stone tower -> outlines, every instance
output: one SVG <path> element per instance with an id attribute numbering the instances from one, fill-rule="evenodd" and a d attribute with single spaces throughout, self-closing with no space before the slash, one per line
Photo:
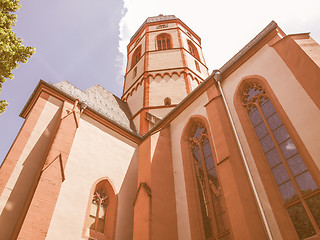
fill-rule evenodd
<path id="1" fill-rule="evenodd" d="M 127 65 L 122 99 L 127 102 L 132 112 L 134 122 L 137 127 L 140 134 L 144 134 L 160 120 L 194 89 L 208 76 L 208 72 L 202 52 L 200 37 L 193 32 L 187 25 L 173 15 L 160 15 L 156 17 L 149 17 L 146 20 L 132 37 L 127 47 Z"/>

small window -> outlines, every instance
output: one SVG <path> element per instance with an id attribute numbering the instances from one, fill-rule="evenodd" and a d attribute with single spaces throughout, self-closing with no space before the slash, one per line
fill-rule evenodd
<path id="1" fill-rule="evenodd" d="M 101 187 L 95 191 L 94 195 L 92 199 L 91 208 L 89 218 L 90 216 L 90 229 L 99 232 L 103 233 L 104 231 L 105 222 L 107 205 L 108 201 L 108 197 L 105 192 L 105 190 Z"/>
<path id="2" fill-rule="evenodd" d="M 168 34 L 161 34 L 157 36 L 157 42 L 158 50 L 162 50 L 171 49 L 171 44 L 170 35 Z"/>
<path id="3" fill-rule="evenodd" d="M 131 67 L 135 66 L 141 57 L 141 44 L 134 52 L 132 56 L 132 60 Z"/>
<path id="4" fill-rule="evenodd" d="M 197 49 L 194 45 L 190 40 L 186 41 L 188 42 L 188 49 L 191 55 L 197 59 L 197 60 L 201 60 L 199 58 L 199 55 Z"/>
<path id="5" fill-rule="evenodd" d="M 133 78 L 135 78 L 137 74 L 137 67 L 135 67 L 133 71 Z"/>
<path id="6" fill-rule="evenodd" d="M 171 105 L 171 98 L 167 97 L 164 99 L 164 105 Z"/>
<path id="7" fill-rule="evenodd" d="M 134 46 L 135 47 L 136 47 L 141 39 L 141 36 L 135 41 Z"/>
<path id="8" fill-rule="evenodd" d="M 157 26 L 156 25 L 156 29 L 161 29 L 169 27 L 168 26 L 168 24 L 162 24 Z"/>
<path id="9" fill-rule="evenodd" d="M 197 72 L 201 72 L 199 64 L 195 59 L 195 63 L 196 69 L 199 71 Z"/>
<path id="10" fill-rule="evenodd" d="M 89 200 L 87 211 L 87 217 L 85 223 L 83 232 L 85 235 L 86 239 L 114 239 L 114 232 L 116 219 L 117 207 L 117 197 L 110 182 L 106 179 L 103 179 L 94 186 L 94 190 Z"/>

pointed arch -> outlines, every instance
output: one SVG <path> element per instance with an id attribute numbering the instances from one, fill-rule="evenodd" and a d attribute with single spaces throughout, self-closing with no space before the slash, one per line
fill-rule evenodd
<path id="1" fill-rule="evenodd" d="M 199 62 L 200 60 L 197 48 L 195 46 L 190 40 L 187 40 L 188 45 L 188 49 L 191 55 L 197 59 Z"/>
<path id="2" fill-rule="evenodd" d="M 191 235 L 192 239 L 230 239 L 229 223 L 224 203 L 224 198 L 222 189 L 220 184 L 219 177 L 214 149 L 208 123 L 206 118 L 200 115 L 197 115 L 190 118 L 183 131 L 181 138 L 181 149 L 186 187 Z"/>
<path id="3" fill-rule="evenodd" d="M 234 103 L 237 112 L 251 151 L 257 167 L 277 222 L 283 235 L 289 238 L 297 238 L 304 239 L 313 236 L 320 236 L 320 212 L 315 210 L 320 208 L 319 172 L 307 150 L 289 119 L 266 80 L 260 76 L 255 75 L 243 78 L 236 90 L 234 99 Z"/>
<path id="4" fill-rule="evenodd" d="M 140 59 L 141 57 L 141 45 L 139 45 L 134 52 L 132 56 L 131 64 L 131 68 L 133 68 L 137 63 Z"/>
<path id="5" fill-rule="evenodd" d="M 109 179 L 105 177 L 98 180 L 94 183 L 91 189 L 87 208 L 86 215 L 85 223 L 83 231 L 83 235 L 89 239 L 106 240 L 110 240 L 115 238 L 116 219 L 118 198 L 115 192 L 114 186 L 111 183 Z"/>

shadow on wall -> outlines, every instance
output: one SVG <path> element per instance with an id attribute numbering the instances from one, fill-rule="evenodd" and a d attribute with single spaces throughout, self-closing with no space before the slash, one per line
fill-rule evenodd
<path id="1" fill-rule="evenodd" d="M 56 113 L 47 126 L 29 154 L 22 165 L 23 166 L 20 174 L 17 180 L 0 217 L 0 224 L 1 228 L 0 235 L 0 239 L 10 239 L 11 236 L 13 240 L 19 232 L 30 203 L 30 196 L 28 199 L 29 192 L 34 190 L 32 186 L 38 176 L 38 172 L 42 169 L 43 165 L 43 159 L 45 155 L 58 119 L 60 116 L 61 111 L 57 111 Z M 12 235 L 13 231 L 15 236 Z"/>
<path id="2" fill-rule="evenodd" d="M 115 96 L 114 97 L 120 108 L 125 114 L 128 119 L 132 119 L 132 114 L 128 105 L 127 102 L 122 101 L 122 100 Z M 133 122 L 134 121 L 130 121 L 130 127 L 133 132 L 137 132 L 137 130 Z"/>
<path id="3" fill-rule="evenodd" d="M 152 220 L 151 224 L 152 234 L 152 239 L 159 239 L 173 240 L 178 239 L 177 226 L 176 203 L 174 184 L 173 166 L 172 159 L 171 145 L 170 126 L 161 130 L 158 139 L 153 156 L 151 166 L 151 171 L 152 211 Z"/>
<path id="4" fill-rule="evenodd" d="M 136 196 L 137 189 L 138 173 L 138 149 L 136 148 L 129 165 L 118 195 L 118 208 L 116 228 L 116 239 L 133 239 L 133 228 L 134 210 L 133 203 Z"/>

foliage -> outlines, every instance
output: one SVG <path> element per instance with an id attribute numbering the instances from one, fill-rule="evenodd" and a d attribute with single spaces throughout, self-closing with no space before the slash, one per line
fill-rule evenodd
<path id="1" fill-rule="evenodd" d="M 20 8 L 19 0 L 0 0 L 0 94 L 1 92 L 3 83 L 8 79 L 13 79 L 12 70 L 18 67 L 20 65 L 17 63 L 25 63 L 32 55 L 35 51 L 35 49 L 31 47 L 26 47 L 22 45 L 22 39 L 17 37 L 13 31 L 12 26 L 14 26 L 17 19 L 17 17 L 14 13 Z M 0 100 L 0 115 L 5 109 L 8 104 L 5 100 Z"/>
<path id="2" fill-rule="evenodd" d="M 288 208 L 288 212 L 291 218 L 293 224 L 295 228 L 300 239 L 304 239 L 312 236 L 316 234 L 316 233 L 305 210 L 301 203 L 298 203 Z"/>
<path id="3" fill-rule="evenodd" d="M 288 208 L 288 212 L 291 218 L 293 224 L 298 234 L 300 239 L 304 239 L 312 236 L 316 234 L 316 233 L 308 216 L 301 202 L 298 203 Z M 314 219 L 318 226 L 319 228 L 320 226 L 320 193 L 317 194 L 312 196 L 306 199 L 306 202 Z M 310 193 L 312 191 L 310 188 L 309 190 L 303 191 L 302 190 L 302 194 Z M 295 200 L 296 199 L 298 198 L 294 196 Z"/>
<path id="4" fill-rule="evenodd" d="M 318 194 L 306 200 L 307 205 L 308 205 L 311 212 L 313 216 L 316 223 L 317 223 L 318 227 L 320 227 L 320 193 L 318 193 Z"/>

